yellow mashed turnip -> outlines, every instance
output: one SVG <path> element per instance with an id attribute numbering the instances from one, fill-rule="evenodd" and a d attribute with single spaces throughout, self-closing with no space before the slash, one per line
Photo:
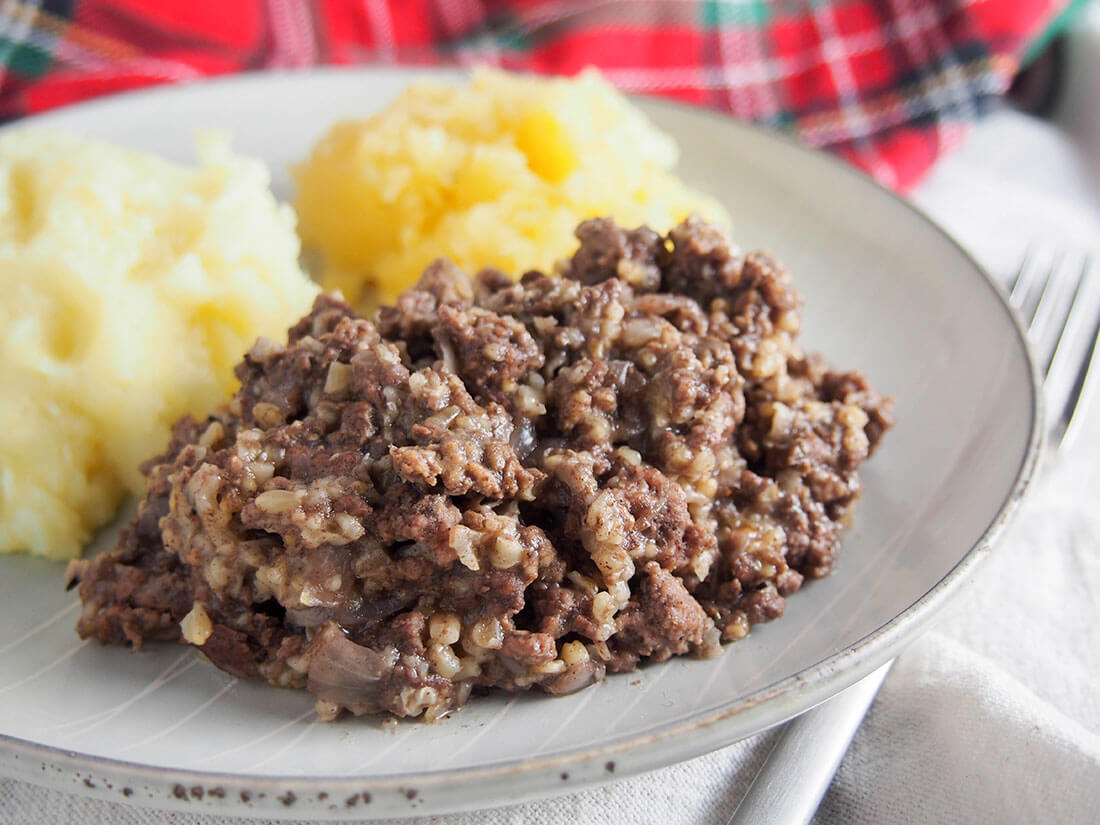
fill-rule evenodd
<path id="1" fill-rule="evenodd" d="M 295 171 L 300 235 L 305 246 L 321 254 L 323 285 L 339 289 L 360 308 L 394 299 L 433 259 L 445 255 L 470 272 L 491 265 L 517 275 L 532 267 L 549 271 L 555 262 L 575 250 L 574 228 L 585 218 L 607 215 L 625 227 L 646 224 L 663 232 L 694 211 L 710 219 L 729 223 L 717 201 L 684 185 L 673 172 L 678 152 L 675 143 L 593 70 L 571 78 L 540 78 L 480 69 L 464 87 L 429 82 L 410 87 L 385 110 L 364 120 L 337 123 Z"/>

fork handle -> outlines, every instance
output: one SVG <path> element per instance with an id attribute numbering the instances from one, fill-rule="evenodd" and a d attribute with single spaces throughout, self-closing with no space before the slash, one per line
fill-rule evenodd
<path id="1" fill-rule="evenodd" d="M 892 664 L 892 660 L 854 685 L 788 723 L 729 821 L 727 825 L 805 825 L 812 818 L 840 763 Z"/>

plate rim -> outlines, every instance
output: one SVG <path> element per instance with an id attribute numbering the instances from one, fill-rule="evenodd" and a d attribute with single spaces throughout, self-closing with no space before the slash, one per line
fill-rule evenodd
<path id="1" fill-rule="evenodd" d="M 25 761 L 80 771 L 109 771 L 166 786 L 217 785 L 268 791 L 266 799 L 247 809 L 233 808 L 239 816 L 292 817 L 305 813 L 365 819 L 397 812 L 389 805 L 358 807 L 333 814 L 326 803 L 291 807 L 278 803 L 275 793 L 289 788 L 333 793 L 338 802 L 343 792 L 403 790 L 410 786 L 438 790 L 475 779 L 505 781 L 573 767 L 612 756 L 623 760 L 613 778 L 620 779 L 693 758 L 741 740 L 743 736 L 722 737 L 722 727 L 730 718 L 802 688 L 801 699 L 784 710 L 783 718 L 760 729 L 769 729 L 822 703 L 898 654 L 934 616 L 938 608 L 957 591 L 1012 520 L 1035 477 L 1043 445 L 1043 401 L 1041 380 L 1021 321 L 989 273 L 950 232 L 914 204 L 835 155 L 803 144 L 793 137 L 703 105 L 648 95 L 633 95 L 647 115 L 662 109 L 687 113 L 784 144 L 789 149 L 822 162 L 880 195 L 885 194 L 910 215 L 934 230 L 985 284 L 997 306 L 1010 322 L 1027 367 L 1030 416 L 1027 445 L 1008 491 L 980 536 L 928 591 L 891 619 L 849 646 L 742 698 L 702 714 L 677 721 L 611 745 L 576 750 L 531 760 L 517 760 L 482 767 L 429 770 L 393 777 L 250 774 L 175 768 L 121 760 L 62 748 L 0 733 L 0 764 L 16 771 L 2 771 L 30 782 L 60 787 L 52 771 L 33 772 L 15 763 Z M 276 85 L 291 79 L 322 79 L 328 75 L 404 75 L 410 77 L 462 77 L 468 70 L 451 66 L 324 66 L 298 70 L 252 71 L 175 84 L 155 85 L 64 106 L 3 124 L 0 133 L 29 126 L 50 127 L 51 118 L 132 104 L 143 99 L 195 94 L 212 87 Z M 612 777 L 578 776 L 576 782 L 530 788 L 515 797 L 502 798 L 499 789 L 492 806 L 582 789 Z M 674 760 L 655 756 L 663 751 L 645 748 L 656 741 L 676 741 L 680 746 Z M 427 814 L 465 809 L 453 802 L 438 808 L 426 801 L 410 813 Z M 153 804 L 135 795 L 122 800 L 116 792 L 108 798 L 130 804 L 163 806 L 173 800 L 158 798 Z M 687 733 L 708 731 L 700 746 L 691 745 Z M 223 808 L 222 801 L 207 798 L 209 803 Z M 194 811 L 193 802 L 176 799 Z"/>

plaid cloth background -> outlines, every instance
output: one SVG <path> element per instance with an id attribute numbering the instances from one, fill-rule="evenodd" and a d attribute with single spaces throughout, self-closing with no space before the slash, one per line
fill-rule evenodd
<path id="1" fill-rule="evenodd" d="M 664 95 L 719 108 L 791 133 L 810 145 L 831 148 L 897 190 L 910 187 L 1009 83 L 1025 50 L 1067 4 L 1065 0 L 657 0 L 0 0 L 0 119 L 10 119 L 93 96 L 159 83 L 193 81 L 207 75 L 328 63 L 495 64 L 514 69 L 572 73 L 590 64 L 601 67 L 611 81 L 626 91 Z"/>

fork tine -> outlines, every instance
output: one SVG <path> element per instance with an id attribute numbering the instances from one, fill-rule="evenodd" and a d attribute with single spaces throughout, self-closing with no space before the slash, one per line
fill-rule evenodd
<path id="1" fill-rule="evenodd" d="M 1073 293 L 1061 316 L 1058 336 L 1051 347 L 1043 368 L 1044 379 L 1049 377 L 1053 366 L 1059 355 L 1067 345 L 1066 341 L 1071 319 L 1080 299 L 1090 265 L 1090 260 L 1087 256 L 1083 262 Z M 1047 292 L 1044 288 L 1044 298 Z"/>
<path id="2" fill-rule="evenodd" d="M 1024 282 L 1024 277 L 1034 253 L 1034 247 L 1029 245 L 1026 249 L 1010 288 L 1009 300 L 1011 305 L 1019 309 L 1022 304 L 1022 297 L 1021 292 L 1026 291 L 1026 287 L 1022 286 Z"/>
<path id="3" fill-rule="evenodd" d="M 1085 389 L 1093 375 L 1097 358 L 1098 341 L 1100 343 L 1100 307 L 1097 307 L 1097 314 L 1087 351 L 1079 366 L 1070 392 L 1052 432 L 1052 442 L 1059 446 L 1068 445 L 1071 440 L 1070 436 L 1074 429 L 1074 424 L 1078 419 L 1078 414 L 1083 406 L 1082 399 Z M 1074 296 L 1075 302 L 1080 292 L 1087 272 L 1091 264 L 1091 259 L 1086 259 L 1081 278 Z"/>
<path id="4" fill-rule="evenodd" d="M 1015 307 L 1027 325 L 1029 333 L 1034 331 L 1039 313 L 1050 290 L 1051 284 L 1062 261 L 1061 254 L 1055 259 L 1051 267 L 1042 267 L 1033 249 L 1029 247 L 1015 278 L 1009 298 L 1011 305 Z M 1033 296 L 1038 288 L 1039 294 L 1037 298 Z"/>
<path id="5" fill-rule="evenodd" d="M 1055 309 L 1054 296 L 1058 289 L 1059 280 L 1056 274 L 1060 272 L 1065 259 L 1064 254 L 1059 254 L 1054 260 L 1046 275 L 1041 291 L 1030 320 L 1029 333 L 1033 333 L 1037 337 L 1042 337 L 1050 320 L 1050 315 Z M 1051 361 L 1063 334 L 1066 321 L 1069 316 L 1067 310 L 1067 317 L 1063 319 L 1061 327 L 1056 327 L 1059 331 L 1059 339 L 1051 347 Z"/>

